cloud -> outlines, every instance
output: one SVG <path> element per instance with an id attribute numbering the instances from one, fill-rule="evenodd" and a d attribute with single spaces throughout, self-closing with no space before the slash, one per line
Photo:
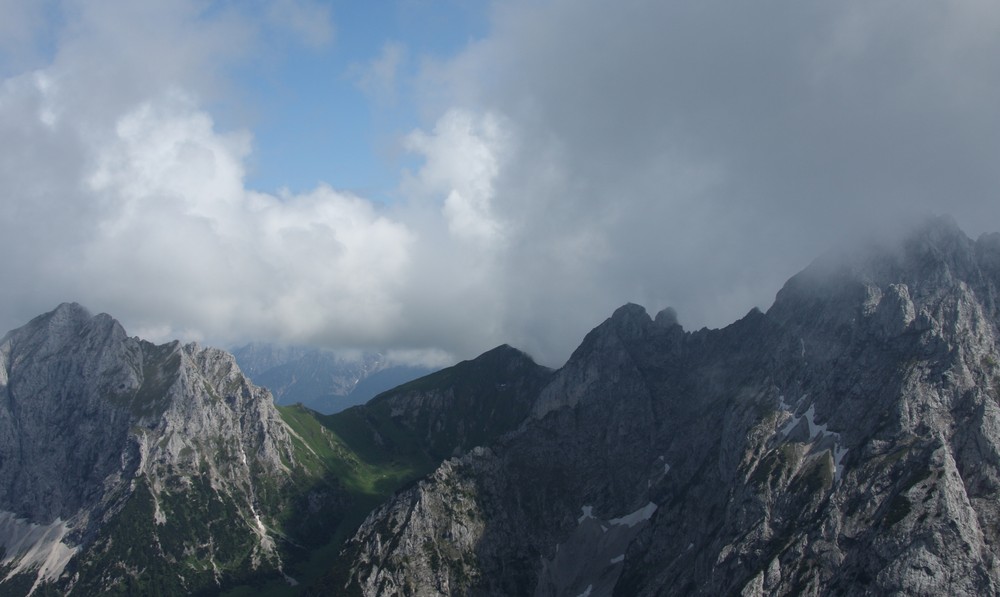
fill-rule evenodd
<path id="1" fill-rule="evenodd" d="M 45 11 L 47 2 L 25 2 L 21 0 L 0 0 L 0 12 L 4 17 L 0 22 L 0 74 L 23 70 L 39 60 L 41 39 L 46 28 Z"/>
<path id="2" fill-rule="evenodd" d="M 386 339 L 399 309 L 395 286 L 407 261 L 412 232 L 366 200 L 322 186 L 307 194 L 279 196 L 253 192 L 244 186 L 244 163 L 253 146 L 247 131 L 220 132 L 203 103 L 218 92 L 219 70 L 251 51 L 253 29 L 245 15 L 203 14 L 198 3 L 107 3 L 67 4 L 74 24 L 61 33 L 56 51 L 47 67 L 5 78 L 0 89 L 0 133 L 13 150 L 0 155 L 0 174 L 5 214 L 0 223 L 0 247 L 8 258 L 2 267 L 4 319 L 9 328 L 63 300 L 77 300 L 120 317 L 136 331 L 154 335 L 157 340 L 175 335 L 220 340 L 248 336 L 307 341 L 335 330 L 340 342 L 366 344 Z"/>
<path id="3" fill-rule="evenodd" d="M 246 14 L 202 14 L 194 4 L 151 5 L 135 8 L 104 4 L 73 5 L 75 25 L 63 33 L 48 66 L 5 78 L 0 89 L 0 134 L 17 150 L 0 154 L 0 175 L 6 215 L 0 221 L 0 248 L 7 257 L 0 269 L 6 282 L 0 291 L 7 330 L 64 300 L 75 300 L 120 318 L 130 332 L 158 342 L 176 337 L 222 344 L 261 338 L 342 348 L 384 348 L 404 362 L 441 362 L 444 354 L 470 356 L 495 343 L 498 302 L 492 300 L 490 243 L 496 240 L 499 227 L 491 218 L 489 176 L 495 172 L 501 140 L 498 124 L 489 118 L 469 118 L 457 112 L 429 133 L 413 133 L 411 146 L 426 162 L 412 177 L 413 198 L 390 207 L 323 185 L 304 193 L 262 193 L 245 187 L 245 165 L 253 149 L 252 134 L 243 130 L 222 131 L 205 106 L 226 88 L 220 70 L 271 42 L 254 42 L 260 23 L 246 22 Z M 459 142 L 468 152 L 456 161 L 442 146 Z M 127 52 L 132 48 L 150 55 L 142 61 Z"/>
<path id="4" fill-rule="evenodd" d="M 499 118 L 489 113 L 478 115 L 454 108 L 441 116 L 430 134 L 418 130 L 411 133 L 403 140 L 406 149 L 423 157 L 423 164 L 418 173 L 405 181 L 405 192 L 412 197 L 444 198 L 442 212 L 452 235 L 460 239 L 485 245 L 502 242 L 505 224 L 494 214 L 492 204 L 495 195 L 494 180 L 498 175 L 510 142 L 504 131 L 504 125 Z"/>
<path id="5" fill-rule="evenodd" d="M 366 64 L 356 64 L 350 69 L 350 73 L 359 88 L 378 102 L 387 105 L 395 104 L 397 100 L 397 91 L 399 71 L 403 65 L 406 58 L 406 49 L 402 43 L 389 41 L 384 44 L 378 57 Z"/>
<path id="6" fill-rule="evenodd" d="M 130 331 L 160 340 L 175 336 L 219 343 L 268 338 L 336 347 L 388 348 L 405 360 L 467 358 L 504 341 L 526 349 L 548 365 L 559 365 L 587 331 L 627 300 L 655 309 L 673 305 L 685 327 L 726 324 L 755 306 L 767 307 L 783 281 L 831 246 L 904 225 L 927 212 L 951 212 L 970 234 L 997 229 L 1000 144 L 1000 8 L 987 1 L 907 2 L 896 0 L 746 4 L 718 1 L 507 0 L 493 4 L 490 33 L 445 60 L 422 57 L 418 80 L 426 123 L 399 140 L 419 163 L 401 176 L 397 202 L 386 205 L 336 189 L 337 180 L 302 194 L 247 190 L 243 177 L 254 146 L 251 131 L 230 128 L 234 87 L 226 73 L 270 54 L 277 43 L 330 44 L 335 31 L 324 5 L 299 1 L 278 14 L 257 3 L 208 7 L 200 2 L 52 2 L 64 25 L 54 25 L 28 3 L 5 1 L 2 11 L 25 29 L 16 42 L 1 41 L 0 136 L 11 149 L 0 154 L 2 312 L 7 329 L 66 299 L 121 318 Z M 391 95 L 405 51 L 391 42 L 357 79 L 374 96 Z"/>
<path id="7" fill-rule="evenodd" d="M 916 5 L 898 1 L 774 4 L 629 0 L 615 4 L 594 0 L 514 1 L 494 4 L 492 33 L 449 60 L 428 64 L 422 75 L 425 102 L 431 111 L 458 104 L 469 113 L 499 117 L 517 143 L 492 181 L 491 210 L 497 221 L 521 223 L 506 234 L 510 250 L 501 258 L 507 275 L 502 288 L 511 340 L 544 355 L 565 354 L 591 324 L 627 299 L 654 309 L 674 305 L 684 326 L 725 325 L 755 305 L 766 308 L 784 280 L 830 247 L 873 233 L 885 234 L 928 213 L 951 212 L 971 234 L 995 229 L 1000 217 L 999 187 L 1000 118 L 993 107 L 1000 99 L 998 8 L 993 3 L 950 1 Z"/>
<path id="8" fill-rule="evenodd" d="M 399 309 L 394 283 L 408 264 L 408 248 L 412 235 L 406 226 L 381 215 L 371 202 L 322 186 L 307 194 L 277 196 L 245 190 L 242 161 L 250 149 L 247 135 L 216 133 L 212 120 L 183 97 L 169 97 L 142 105 L 119 120 L 114 137 L 97 152 L 94 168 L 86 179 L 89 198 L 97 208 L 96 224 L 80 249 L 83 260 L 65 275 L 87 292 L 89 301 L 111 306 L 145 329 L 162 328 L 162 321 L 182 321 L 188 329 L 168 329 L 169 336 L 194 331 L 210 338 L 224 338 L 243 328 L 272 339 L 311 341 L 335 328 L 339 342 L 366 344 L 390 332 Z"/>

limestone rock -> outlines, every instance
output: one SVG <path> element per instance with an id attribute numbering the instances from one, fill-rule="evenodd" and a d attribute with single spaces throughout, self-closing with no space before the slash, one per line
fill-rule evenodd
<path id="1" fill-rule="evenodd" d="M 231 567 L 263 568 L 279 566 L 270 531 L 274 489 L 285 481 L 294 457 L 288 433 L 267 391 L 250 384 L 227 352 L 177 343 L 156 346 L 128 335 L 108 314 L 93 316 L 78 304 L 63 304 L 0 340 L 0 505 L 1 587 L 25 586 L 30 593 L 44 582 L 81 593 L 134 585 L 149 576 L 140 562 L 157 561 L 166 568 L 187 552 L 199 554 L 195 570 L 175 562 L 178 590 L 192 590 L 213 584 Z M 231 519 L 211 522 L 223 510 Z M 230 550 L 234 544 L 246 552 L 241 557 Z M 129 535 L 121 535 L 120 525 L 129 525 Z M 133 544 L 142 546 L 131 551 L 122 549 Z"/>
<path id="2" fill-rule="evenodd" d="M 374 512 L 352 541 L 350 586 L 369 596 L 388 590 L 440 595 L 447 587 L 471 595 L 983 595 L 1000 593 L 1000 304 L 1000 240 L 993 234 L 972 242 L 948 219 L 932 220 L 897 247 L 870 248 L 850 256 L 820 260 L 788 282 L 767 312 L 754 311 L 725 329 L 684 332 L 669 313 L 651 320 L 641 308 L 627 304 L 591 333 L 549 384 L 539 391 L 529 420 L 486 450 L 446 463 L 430 478 Z M 617 535 L 612 520 L 636 520 L 635 532 Z M 473 529 L 461 541 L 442 533 L 452 528 Z M 616 545 L 613 557 L 602 545 Z"/>

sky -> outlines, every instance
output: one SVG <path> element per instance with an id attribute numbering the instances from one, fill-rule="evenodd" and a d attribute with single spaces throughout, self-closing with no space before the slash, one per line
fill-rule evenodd
<path id="1" fill-rule="evenodd" d="M 627 301 L 644 305 L 651 314 L 671 305 L 685 329 L 726 326 L 756 306 L 766 310 L 785 280 L 827 251 L 904 228 L 927 215 L 950 214 L 970 236 L 1000 230 L 1000 8 L 993 0 L 821 0 L 741 2 L 728 0 L 406 0 L 375 2 L 300 0 L 0 0 L 0 329 L 11 329 L 67 300 L 116 316 L 130 333 L 158 342 L 176 338 L 226 347 L 253 340 L 353 349 L 383 349 L 401 361 L 446 364 L 508 342 L 550 366 L 560 366 L 589 330 Z"/>

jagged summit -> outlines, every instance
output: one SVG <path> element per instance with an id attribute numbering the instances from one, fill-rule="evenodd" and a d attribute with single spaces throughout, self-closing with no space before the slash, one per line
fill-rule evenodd
<path id="1" fill-rule="evenodd" d="M 580 348 L 590 345 L 599 337 L 611 335 L 624 342 L 629 342 L 653 336 L 660 336 L 665 332 L 683 332 L 683 328 L 679 324 L 677 312 L 673 307 L 667 307 L 658 312 L 652 319 L 645 307 L 634 303 L 626 303 L 614 311 L 611 316 L 588 334 Z"/>
<path id="2" fill-rule="evenodd" d="M 118 325 L 117 321 L 106 314 L 102 314 L 96 318 L 84 307 L 77 303 L 67 303 L 61 304 L 51 311 L 38 316 L 23 326 L 7 333 L 0 342 L 7 342 L 15 337 L 25 339 L 32 336 L 43 337 L 50 343 L 64 343 L 72 340 L 73 335 L 88 327 L 107 329 Z"/>
<path id="3" fill-rule="evenodd" d="M 76 302 L 64 302 L 59 305 L 52 311 L 47 314 L 42 315 L 41 317 L 47 317 L 51 319 L 62 319 L 66 320 L 81 319 L 88 319 L 92 316 L 88 309 Z"/>
<path id="4" fill-rule="evenodd" d="M 159 346 L 127 336 L 120 324 L 105 313 L 94 316 L 77 303 L 65 303 L 6 335 L 0 347 L 0 543 L 4 555 L 0 565 L 0 583 L 26 582 L 28 588 L 68 578 L 83 593 L 118 583 L 134 582 L 144 574 L 132 558 L 155 561 L 181 560 L 189 545 L 172 540 L 179 533 L 220 546 L 202 554 L 217 567 L 246 566 L 251 569 L 274 561 L 274 544 L 260 520 L 275 514 L 262 510 L 268 499 L 260 493 L 264 485 L 272 489 L 286 482 L 293 459 L 290 438 L 267 392 L 247 382 L 230 355 L 217 350 L 174 342 Z M 225 508 L 233 518 L 225 532 L 199 526 L 197 508 Z M 127 537 L 118 534 L 114 521 L 148 510 L 141 520 L 124 521 L 147 534 Z M 214 578 L 212 572 L 188 570 L 181 585 L 193 589 Z M 223 543 L 240 546 L 236 562 L 221 551 Z M 132 563 L 135 573 L 115 562 Z"/>
<path id="5" fill-rule="evenodd" d="M 679 325 L 678 316 L 676 310 L 672 307 L 666 307 L 657 313 L 654 319 L 655 322 L 658 326 L 667 328 Z"/>
<path id="6" fill-rule="evenodd" d="M 852 309 L 858 308 L 865 313 L 876 308 L 883 295 L 904 293 L 917 304 L 917 312 L 922 304 L 937 304 L 945 294 L 968 291 L 985 298 L 995 293 L 997 276 L 1000 272 L 1000 243 L 995 234 L 982 235 L 978 241 L 971 240 L 949 216 L 928 219 L 923 225 L 893 244 L 870 244 L 847 253 L 834 253 L 818 259 L 804 270 L 791 278 L 778 293 L 768 315 L 782 322 L 798 321 L 804 324 L 816 318 L 839 321 L 843 326 L 857 317 Z M 986 304 L 987 309 L 997 312 L 992 304 Z"/>
<path id="7" fill-rule="evenodd" d="M 529 420 L 489 451 L 471 452 L 376 512 L 355 537 L 355 546 L 376 546 L 353 560 L 349 582 L 365 594 L 445 588 L 456 593 L 560 595 L 869 595 L 1000 594 L 1000 398 L 1000 313 L 1000 237 L 988 234 L 973 242 L 948 218 L 937 218 L 897 243 L 818 260 L 786 284 L 767 313 L 756 310 L 723 329 L 692 332 L 656 325 L 641 307 L 626 304 L 591 332 L 539 395 Z M 434 542 L 419 549 L 419 529 L 465 529 L 456 543 Z M 451 502 L 464 504 L 458 513 L 435 509 Z"/>
<path id="8" fill-rule="evenodd" d="M 355 531 L 336 558 L 306 594 L 655 595 L 1000 595 L 1000 234 L 970 239 L 948 218 L 938 218 L 900 240 L 818 260 L 786 283 L 767 312 L 755 309 L 725 328 L 684 331 L 671 308 L 651 317 L 642 306 L 627 303 L 589 333 L 564 366 L 552 372 L 508 344 L 381 394 L 367 404 L 327 418 L 293 406 L 283 411 L 298 427 L 281 424 L 266 394 L 245 381 L 231 357 L 220 351 L 176 343 L 158 346 L 127 337 L 111 319 L 68 304 L 5 337 L 0 351 L 0 548 L 0 579 L 11 573 L 28 584 L 48 581 L 86 593 L 169 577 L 173 592 L 221 589 L 220 576 L 281 570 L 280 529 L 293 520 L 311 536 Z M 301 461 L 326 479 L 321 490 L 298 495 L 291 510 L 274 506 L 282 489 L 307 475 Z"/>
<path id="9" fill-rule="evenodd" d="M 626 324 L 630 322 L 648 320 L 649 316 L 644 306 L 633 303 L 626 303 L 614 311 L 611 317 L 611 320 L 620 324 Z"/>

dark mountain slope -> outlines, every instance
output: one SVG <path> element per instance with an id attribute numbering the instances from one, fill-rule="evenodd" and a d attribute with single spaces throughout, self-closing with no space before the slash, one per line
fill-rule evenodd
<path id="1" fill-rule="evenodd" d="M 359 445 L 367 443 L 384 453 L 419 454 L 436 463 L 477 446 L 488 445 L 519 426 L 529 414 L 539 392 L 551 378 L 551 371 L 534 363 L 529 356 L 505 344 L 475 358 L 402 385 L 378 396 L 365 405 L 354 408 L 326 419 L 331 427 L 359 438 Z"/>
<path id="2" fill-rule="evenodd" d="M 651 320 L 640 307 L 626 306 L 592 332 L 538 398 L 530 423 L 490 447 L 444 463 L 434 474 L 375 511 L 349 545 L 354 562 L 346 583 L 363 594 L 422 593 L 597 595 L 997 594 L 1000 582 L 997 565 L 1000 417 L 997 288 L 1000 283 L 1000 238 L 993 234 L 972 242 L 948 220 L 934 220 L 895 249 L 871 249 L 845 260 L 821 260 L 788 282 L 766 314 L 755 311 L 723 330 L 683 332 L 669 312 Z"/>

